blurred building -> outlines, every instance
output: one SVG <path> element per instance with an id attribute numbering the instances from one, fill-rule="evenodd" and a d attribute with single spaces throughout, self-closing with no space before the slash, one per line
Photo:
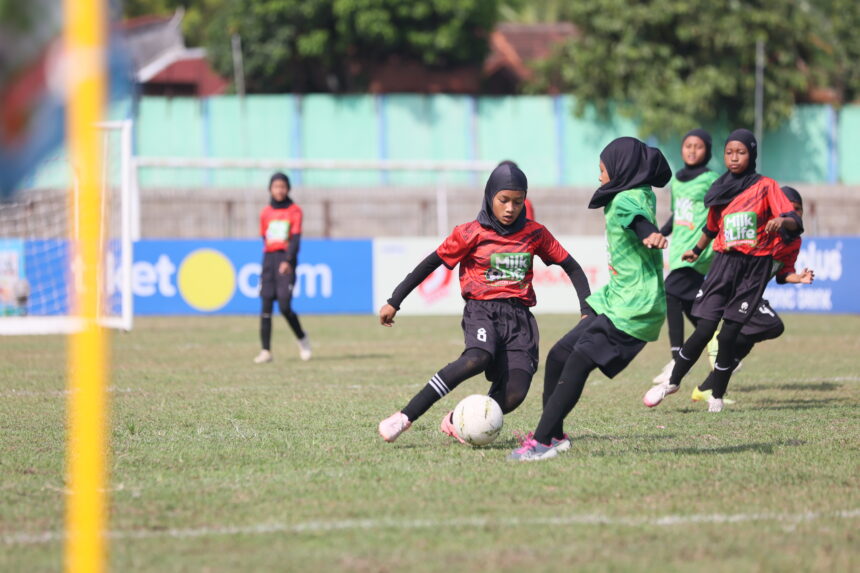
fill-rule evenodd
<path id="1" fill-rule="evenodd" d="M 121 26 L 135 65 L 135 76 L 143 95 L 182 96 L 193 96 L 204 97 L 223 93 L 229 84 L 227 80 L 216 73 L 211 67 L 206 57 L 206 49 L 186 47 L 182 31 L 182 21 L 185 11 L 181 9 L 170 16 L 145 16 L 124 21 Z"/>

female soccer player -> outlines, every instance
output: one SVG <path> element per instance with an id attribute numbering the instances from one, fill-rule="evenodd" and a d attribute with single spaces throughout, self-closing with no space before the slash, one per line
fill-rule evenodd
<path id="1" fill-rule="evenodd" d="M 682 255 L 696 245 L 707 218 L 708 209 L 704 204 L 705 194 L 719 174 L 707 168 L 711 157 L 711 135 L 703 129 L 694 129 L 687 133 L 682 141 L 681 153 L 685 166 L 673 175 L 671 182 L 671 216 L 661 229 L 663 236 L 673 235 L 669 247 L 669 257 L 670 273 L 665 279 L 668 331 L 672 358 L 654 379 L 654 384 L 668 382 L 678 352 L 684 340 L 684 315 L 695 325 L 695 319 L 690 312 L 696 295 L 712 262 L 713 252 L 710 246 L 704 250 L 698 260 L 692 263 L 683 260 Z"/>
<path id="2" fill-rule="evenodd" d="M 744 325 L 736 342 L 733 374 L 737 370 L 737 366 L 751 351 L 754 345 L 760 342 L 777 338 L 784 332 L 784 325 L 780 317 L 771 307 L 767 300 L 763 299 L 748 322 Z M 793 239 L 781 235 L 773 254 L 772 276 L 778 284 L 812 284 L 814 280 L 814 272 L 806 267 L 799 274 L 794 267 L 800 251 L 802 241 L 800 237 Z M 706 400 L 712 396 L 714 374 L 713 369 L 704 382 L 692 391 L 692 401 Z M 794 187 L 784 186 L 781 189 L 794 208 L 796 213 L 802 218 L 803 214 L 802 196 Z"/>
<path id="3" fill-rule="evenodd" d="M 494 169 L 485 186 L 483 206 L 476 220 L 456 226 L 452 233 L 397 286 L 392 296 L 379 312 L 380 322 L 383 326 L 392 326 L 401 301 L 442 263 L 450 269 L 459 264 L 460 289 L 465 302 L 462 323 L 466 348 L 459 358 L 438 371 L 404 408 L 379 423 L 378 430 L 384 441 L 392 442 L 434 404 L 465 380 L 482 372 L 492 384 L 489 395 L 498 403 L 504 413 L 512 412 L 525 398 L 538 363 L 538 327 L 529 309 L 536 303 L 532 282 L 533 257 L 537 255 L 547 264 L 558 264 L 564 269 L 576 289 L 582 315 L 592 312 L 585 300 L 590 291 L 586 277 L 580 266 L 543 225 L 526 219 L 523 206 L 527 191 L 526 175 L 512 162 L 503 162 Z M 440 431 L 462 442 L 454 429 L 450 412 L 443 417 Z"/>
<path id="4" fill-rule="evenodd" d="M 694 302 L 693 315 L 698 318 L 696 328 L 679 352 L 669 382 L 654 386 L 642 398 L 646 406 L 655 407 L 667 396 L 678 391 L 680 382 L 695 363 L 722 321 L 718 341 L 718 351 L 714 369 L 714 387 L 708 411 L 719 412 L 723 409 L 723 397 L 735 364 L 735 344 L 742 328 L 761 303 L 765 286 L 771 276 L 772 256 L 778 244 L 779 230 L 786 238 L 797 237 L 802 231 L 802 220 L 775 181 L 756 172 L 757 142 L 750 130 L 737 129 L 728 136 L 724 149 L 724 161 L 728 170 L 711 185 L 704 202 L 709 208 L 708 220 L 697 245 L 682 256 L 686 261 L 695 262 L 709 243 L 714 239 L 714 262 Z"/>
<path id="5" fill-rule="evenodd" d="M 651 186 L 664 187 L 672 175 L 663 153 L 632 137 L 622 137 L 611 142 L 600 154 L 600 185 L 589 203 L 589 209 L 604 208 L 610 275 L 609 283 L 586 299 L 597 316 L 582 321 L 555 344 L 548 356 L 544 384 L 544 406 L 542 415 L 533 434 L 527 435 L 521 446 L 508 456 L 509 460 L 526 461 L 548 459 L 571 447 L 563 428 L 564 420 L 578 402 L 589 374 L 597 367 L 610 379 L 621 372 L 645 346 L 646 342 L 658 339 L 666 311 L 661 250 L 667 246 L 667 241 L 656 226 L 656 199 Z"/>
<path id="6" fill-rule="evenodd" d="M 271 176 L 269 186 L 270 204 L 261 211 L 260 220 L 260 230 L 264 245 L 264 256 L 260 281 L 260 294 L 262 301 L 260 320 L 261 351 L 254 359 L 254 363 L 264 363 L 273 361 L 271 350 L 272 313 L 274 302 L 277 299 L 279 308 L 298 340 L 300 358 L 305 361 L 311 358 L 311 349 L 309 340 L 302 328 L 298 317 L 291 309 L 292 292 L 296 277 L 296 266 L 301 237 L 302 211 L 288 196 L 291 189 L 289 178 L 283 173 L 277 172 Z"/>

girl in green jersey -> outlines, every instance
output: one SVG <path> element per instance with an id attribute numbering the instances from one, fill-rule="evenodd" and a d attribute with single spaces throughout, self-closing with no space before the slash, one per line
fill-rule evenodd
<path id="1" fill-rule="evenodd" d="M 694 129 L 687 133 L 682 140 L 681 153 L 685 166 L 673 175 L 671 182 L 671 216 L 661 229 L 663 236 L 672 235 L 669 250 L 670 273 L 665 280 L 668 330 L 672 359 L 652 381 L 656 384 L 668 382 L 679 350 L 684 342 L 684 315 L 695 325 L 695 319 L 691 314 L 692 305 L 713 259 L 713 252 L 709 244 L 695 263 L 683 261 L 682 255 L 696 244 L 707 219 L 708 209 L 704 204 L 704 197 L 711 184 L 719 175 L 707 167 L 711 157 L 712 138 L 704 129 Z"/>
<path id="2" fill-rule="evenodd" d="M 509 460 L 526 461 L 547 459 L 571 447 L 563 428 L 564 420 L 578 402 L 588 376 L 595 368 L 611 379 L 622 371 L 644 347 L 646 342 L 657 340 L 665 317 L 666 309 L 661 250 L 668 242 L 656 226 L 656 199 L 651 186 L 665 187 L 672 175 L 663 153 L 634 138 L 624 137 L 612 141 L 600 154 L 600 185 L 589 203 L 589 209 L 602 208 L 605 216 L 610 278 L 608 283 L 588 297 L 587 301 L 596 315 L 582 320 L 553 347 L 548 356 L 544 384 L 544 409 L 536 430 L 525 437 L 521 446 L 508 456 Z"/>

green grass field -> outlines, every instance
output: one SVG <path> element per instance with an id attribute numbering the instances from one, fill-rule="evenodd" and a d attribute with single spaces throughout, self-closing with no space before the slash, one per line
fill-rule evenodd
<path id="1" fill-rule="evenodd" d="M 736 403 L 720 414 L 707 414 L 707 405 L 689 402 L 691 386 L 705 375 L 704 364 L 697 365 L 680 392 L 652 411 L 640 399 L 668 357 L 667 341 L 650 344 L 630 367 L 613 381 L 593 374 L 566 427 L 573 437 L 572 450 L 553 460 L 528 464 L 506 462 L 505 455 L 516 445 L 511 431 L 533 429 L 540 414 L 542 367 L 524 406 L 507 417 L 501 439 L 480 450 L 461 446 L 437 431 L 440 417 L 463 396 L 488 390 L 482 377 L 465 382 L 393 444 L 384 443 L 375 432 L 378 421 L 398 409 L 440 368 L 463 350 L 458 317 L 399 317 L 393 330 L 380 327 L 372 316 L 303 318 L 316 348 L 311 362 L 299 362 L 294 340 L 281 320 L 274 331 L 275 363 L 258 366 L 250 362 L 258 350 L 256 317 L 139 318 L 132 333 L 112 335 L 110 564 L 113 571 L 728 571 L 860 571 L 860 317 L 786 316 L 787 334 L 754 350 L 729 390 Z M 0 571 L 56 571 L 61 568 L 64 500 L 65 344 L 63 337 L 8 337 L 0 342 Z M 539 315 L 543 355 L 571 325 L 569 317 Z"/>

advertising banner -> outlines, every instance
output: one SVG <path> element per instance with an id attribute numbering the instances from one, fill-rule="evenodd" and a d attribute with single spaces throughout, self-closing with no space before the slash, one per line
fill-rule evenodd
<path id="1" fill-rule="evenodd" d="M 820 313 L 860 313 L 860 298 L 857 293 L 860 288 L 860 237 L 804 238 L 795 268 L 800 272 L 805 268 L 813 269 L 815 277 L 812 285 L 796 285 L 792 284 L 778 285 L 773 280 L 768 286 L 765 295 L 775 310 L 787 312 Z"/>
<path id="2" fill-rule="evenodd" d="M 262 258 L 262 247 L 260 240 L 144 240 L 136 243 L 132 276 L 132 288 L 134 296 L 134 311 L 136 315 L 165 315 L 207 313 L 230 314 L 255 314 L 260 312 L 259 286 Z M 301 244 L 296 282 L 293 294 L 293 308 L 298 313 L 371 313 L 371 242 L 367 240 L 326 240 L 304 239 Z"/>

